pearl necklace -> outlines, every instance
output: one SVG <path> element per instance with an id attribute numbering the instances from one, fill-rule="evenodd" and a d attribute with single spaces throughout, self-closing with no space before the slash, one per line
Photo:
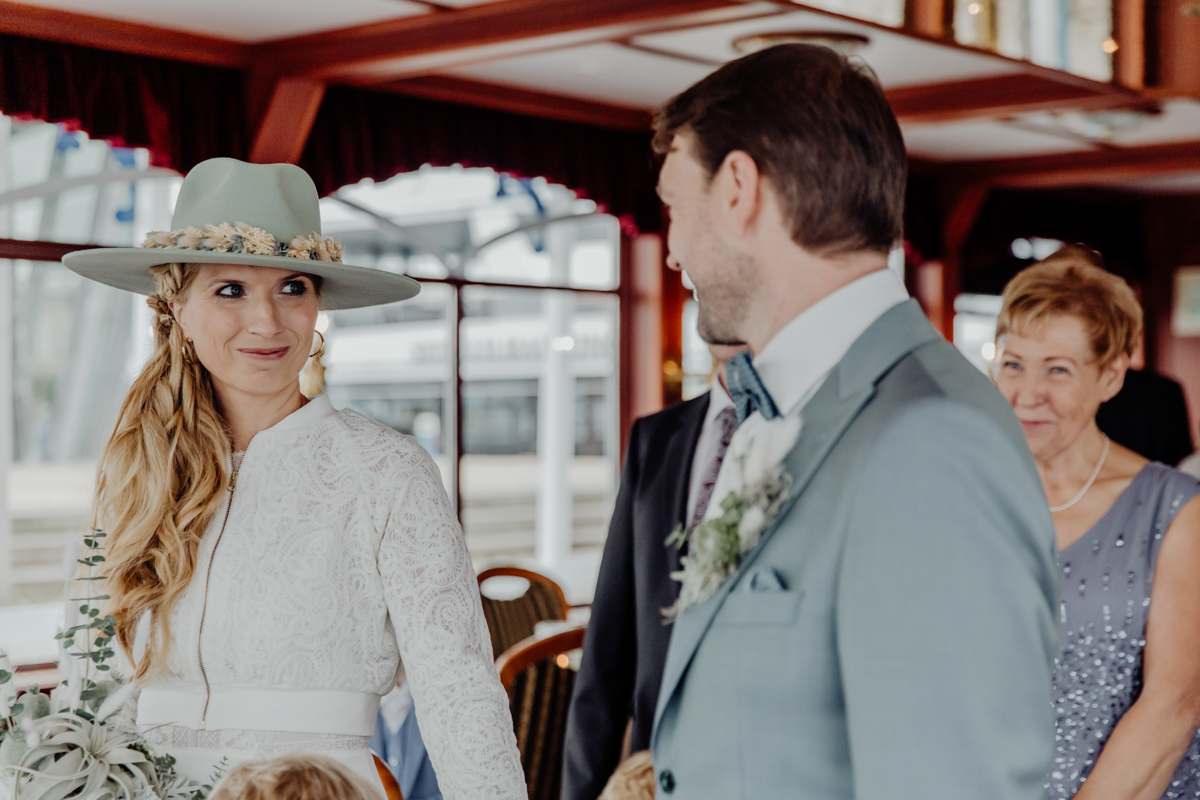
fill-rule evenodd
<path id="1" fill-rule="evenodd" d="M 1097 478 L 1109 451 L 1110 441 L 1109 437 L 1105 436 L 1105 442 L 1101 456 L 1091 476 L 1076 495 L 1069 501 L 1063 505 L 1055 506 L 1051 506 L 1049 510 L 1053 513 L 1057 513 L 1069 509 L 1080 501 L 1091 487 Z"/>

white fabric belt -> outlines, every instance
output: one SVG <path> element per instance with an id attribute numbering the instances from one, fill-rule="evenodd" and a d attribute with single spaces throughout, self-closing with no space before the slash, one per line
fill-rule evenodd
<path id="1" fill-rule="evenodd" d="M 178 726 L 199 730 L 203 715 L 206 730 L 250 730 L 305 733 L 319 733 L 370 737 L 374 733 L 380 695 L 346 691 L 245 686 L 221 686 L 212 688 L 206 716 L 204 712 L 206 693 L 203 684 L 167 684 L 143 687 L 138 703 L 138 726 Z"/>

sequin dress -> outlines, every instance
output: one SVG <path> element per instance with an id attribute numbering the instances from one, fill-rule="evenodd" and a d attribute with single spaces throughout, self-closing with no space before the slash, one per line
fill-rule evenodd
<path id="1" fill-rule="evenodd" d="M 1059 615 L 1059 651 L 1055 664 L 1056 749 L 1046 790 L 1046 800 L 1067 800 L 1079 790 L 1120 718 L 1141 693 L 1144 638 L 1156 561 L 1166 532 L 1181 508 L 1200 492 L 1200 481 L 1156 462 L 1145 466 L 1104 516 L 1084 536 L 1059 553 L 1061 600 Z M 1200 739 L 1193 739 L 1163 798 L 1200 798 Z"/>

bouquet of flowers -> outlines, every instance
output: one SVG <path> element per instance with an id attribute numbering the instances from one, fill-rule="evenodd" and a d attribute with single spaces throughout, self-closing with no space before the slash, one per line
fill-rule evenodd
<path id="1" fill-rule="evenodd" d="M 793 479 L 783 460 L 796 444 L 800 430 L 800 418 L 793 416 L 767 421 L 738 431 L 731 442 L 713 491 L 713 500 L 721 496 L 717 514 L 711 506 L 704 520 L 690 530 L 678 524 L 664 544 L 688 551 L 680 558 L 682 569 L 669 576 L 682 584 L 676 603 L 662 612 L 669 622 L 690 608 L 706 601 L 716 594 L 721 585 L 735 573 L 745 556 L 757 546 L 764 532 L 774 524 L 791 494 Z"/>
<path id="2" fill-rule="evenodd" d="M 133 694 L 134 685 L 115 675 L 109 662 L 114 658 L 115 620 L 93 604 L 109 598 L 89 591 L 70 602 L 80 602 L 77 621 L 57 635 L 66 653 L 59 670 L 69 676 L 49 695 L 32 686 L 18 697 L 8 659 L 0 652 L 0 799 L 25 800 L 204 800 L 213 788 L 177 775 L 173 756 L 154 753 L 136 728 L 117 715 Z M 95 528 L 83 538 L 88 555 L 79 560 L 87 573 L 78 579 L 90 588 L 105 577 L 94 573 L 105 557 L 101 554 L 104 532 Z"/>

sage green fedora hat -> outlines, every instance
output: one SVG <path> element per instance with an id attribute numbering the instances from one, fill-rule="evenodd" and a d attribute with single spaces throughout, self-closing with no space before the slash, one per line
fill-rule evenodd
<path id="1" fill-rule="evenodd" d="M 321 235 L 318 192 L 305 170 L 290 164 L 252 164 L 229 158 L 215 158 L 197 164 L 183 180 L 169 231 L 149 233 L 141 247 L 89 249 L 66 254 L 62 262 L 73 271 L 92 280 L 146 296 L 156 289 L 150 267 L 179 262 L 250 265 L 289 270 L 319 276 L 322 280 L 322 307 L 329 309 L 354 308 L 405 300 L 419 293 L 419 284 L 408 276 L 341 263 L 342 245 Z"/>

